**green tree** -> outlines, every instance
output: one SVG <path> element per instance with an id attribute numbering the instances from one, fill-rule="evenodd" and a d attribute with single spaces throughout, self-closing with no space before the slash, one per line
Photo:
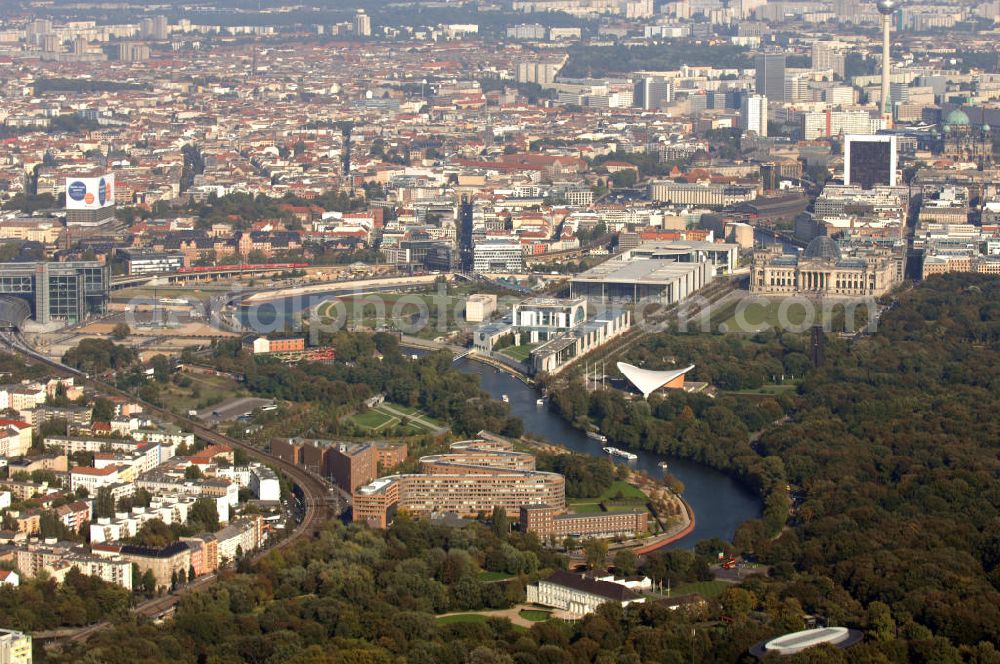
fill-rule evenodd
<path id="1" fill-rule="evenodd" d="M 216 532 L 219 528 L 219 518 L 217 508 L 214 500 L 203 497 L 197 499 L 192 507 L 189 516 L 189 523 L 198 524 L 204 531 L 211 532 Z"/>
<path id="2" fill-rule="evenodd" d="M 615 569 L 618 573 L 627 576 L 633 576 L 636 572 L 638 559 L 634 552 L 628 549 L 621 549 L 614 554 L 613 561 Z"/>
<path id="3" fill-rule="evenodd" d="M 113 327 L 111 335 L 114 340 L 118 341 L 122 341 L 128 338 L 131 333 L 130 327 L 125 322 L 120 322 Z"/>
<path id="4" fill-rule="evenodd" d="M 605 568 L 608 551 L 608 544 L 606 540 L 595 538 L 589 538 L 582 543 L 588 569 Z"/>
<path id="5" fill-rule="evenodd" d="M 157 354 L 150 359 L 150 365 L 154 373 L 154 378 L 157 382 L 164 383 L 169 380 L 171 369 L 171 365 L 170 361 L 165 355 Z"/>
<path id="6" fill-rule="evenodd" d="M 110 488 L 105 486 L 98 487 L 94 508 L 94 514 L 95 518 L 110 518 L 114 517 L 115 511 L 115 506 L 114 497 Z"/>
<path id="7" fill-rule="evenodd" d="M 157 589 L 155 577 L 151 569 L 146 569 L 141 578 L 141 587 L 147 596 L 151 596 L 155 594 Z"/>
<path id="8" fill-rule="evenodd" d="M 93 401 L 92 412 L 92 422 L 109 422 L 114 418 L 115 408 L 114 404 L 108 399 L 104 397 L 98 397 Z"/>
<path id="9" fill-rule="evenodd" d="M 509 535 L 510 529 L 510 523 L 505 510 L 502 506 L 494 506 L 491 517 L 491 527 L 494 534 L 500 538 L 505 538 Z"/>
<path id="10" fill-rule="evenodd" d="M 747 617 L 757 604 L 757 599 L 753 592 L 737 587 L 731 587 L 725 589 L 720 597 L 720 601 L 724 614 L 735 619 L 742 619 Z"/>
<path id="11" fill-rule="evenodd" d="M 866 631 L 869 637 L 877 641 L 892 641 L 896 636 L 896 626 L 891 613 L 890 607 L 882 601 L 875 601 L 868 605 L 866 624 L 867 628 Z"/>

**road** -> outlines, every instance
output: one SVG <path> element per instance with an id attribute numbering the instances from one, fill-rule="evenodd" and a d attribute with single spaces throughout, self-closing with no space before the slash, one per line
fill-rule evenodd
<path id="1" fill-rule="evenodd" d="M 227 421 L 234 420 L 244 415 L 251 413 L 256 409 L 270 406 L 275 403 L 273 399 L 250 397 L 240 397 L 203 409 L 197 413 L 198 419 L 207 424 L 214 425 Z"/>
<path id="2" fill-rule="evenodd" d="M 287 547 L 299 540 L 313 535 L 327 521 L 339 515 L 337 495 L 326 481 L 302 468 L 266 453 L 242 441 L 232 438 L 208 428 L 199 423 L 147 402 L 102 381 L 91 378 L 86 374 L 41 355 L 29 347 L 16 335 L 3 335 L 0 339 L 6 347 L 15 353 L 45 365 L 62 375 L 72 375 L 78 384 L 90 387 L 101 393 L 123 397 L 140 404 L 145 411 L 195 434 L 199 438 L 209 443 L 226 445 L 244 450 L 249 456 L 273 466 L 292 481 L 301 494 L 304 512 L 301 520 L 289 536 L 255 555 L 254 561 L 269 552 Z M 181 594 L 204 587 L 216 579 L 215 575 L 207 575 L 184 587 L 182 593 L 153 599 L 136 606 L 135 612 L 152 617 L 160 615 L 179 603 Z M 74 641 L 84 640 L 92 634 L 110 625 L 104 622 L 82 628 L 63 638 Z"/>

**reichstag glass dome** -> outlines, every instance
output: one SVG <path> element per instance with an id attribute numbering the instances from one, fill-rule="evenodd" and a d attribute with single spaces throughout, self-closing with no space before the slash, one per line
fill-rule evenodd
<path id="1" fill-rule="evenodd" d="M 803 254 L 803 258 L 834 260 L 839 260 L 841 256 L 839 248 L 835 242 L 827 236 L 819 236 L 810 241 Z"/>

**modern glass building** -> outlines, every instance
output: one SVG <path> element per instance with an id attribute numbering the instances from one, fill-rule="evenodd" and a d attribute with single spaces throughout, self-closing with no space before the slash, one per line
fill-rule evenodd
<path id="1" fill-rule="evenodd" d="M 0 265 L 0 294 L 18 297 L 28 302 L 32 309 L 34 319 L 42 324 L 54 320 L 63 320 L 74 323 L 82 320 L 91 314 L 104 313 L 109 297 L 110 267 L 97 261 L 10 263 Z"/>
<path id="2" fill-rule="evenodd" d="M 844 151 L 845 175 L 845 185 L 858 185 L 867 190 L 880 185 L 896 186 L 897 176 L 897 148 L 896 135 L 846 135 Z"/>
<path id="3" fill-rule="evenodd" d="M 786 101 L 785 88 L 786 58 L 784 54 L 778 53 L 762 53 L 755 56 L 756 93 L 766 97 L 771 101 Z"/>

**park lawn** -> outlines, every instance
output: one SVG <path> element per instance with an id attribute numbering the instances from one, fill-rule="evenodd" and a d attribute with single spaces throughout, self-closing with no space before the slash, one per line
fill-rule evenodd
<path id="1" fill-rule="evenodd" d="M 239 383 L 225 376 L 205 375 L 190 373 L 182 374 L 191 379 L 191 385 L 187 387 L 181 387 L 171 382 L 160 387 L 160 394 L 162 402 L 169 408 L 176 412 L 185 414 L 190 410 L 200 410 L 233 398 L 250 395 Z"/>
<path id="2" fill-rule="evenodd" d="M 746 389 L 735 391 L 725 391 L 726 394 L 749 396 L 779 396 L 785 394 L 794 394 L 798 387 L 798 383 L 784 383 L 786 384 L 764 385 L 759 388 Z"/>
<path id="3" fill-rule="evenodd" d="M 403 435 L 419 435 L 437 430 L 441 426 L 440 423 L 426 415 L 419 409 L 392 403 L 377 406 L 363 413 L 352 415 L 349 419 L 359 426 L 372 431 L 376 431 L 402 423 L 402 417 L 391 411 L 388 407 L 400 412 L 403 416 L 411 418 L 403 428 Z"/>
<path id="4" fill-rule="evenodd" d="M 420 409 L 407 406 L 391 402 L 386 403 L 393 409 L 404 413 L 411 416 L 416 416 L 423 415 L 423 413 Z M 380 405 L 377 409 L 381 409 Z"/>
<path id="5" fill-rule="evenodd" d="M 619 503 L 605 503 L 605 508 L 607 512 L 621 512 L 630 511 L 643 508 L 645 504 L 637 502 Z"/>
<path id="6" fill-rule="evenodd" d="M 535 343 L 530 343 L 517 346 L 511 346 L 498 351 L 501 353 L 518 361 L 524 361 L 528 359 L 532 350 L 538 347 L 541 344 Z"/>
<path id="7" fill-rule="evenodd" d="M 462 623 L 486 623 L 492 616 L 470 613 L 439 617 L 435 619 L 439 625 L 444 625 Z M 517 632 L 528 632 L 527 628 L 520 625 L 512 625 L 513 630 Z"/>
<path id="8" fill-rule="evenodd" d="M 597 502 L 611 501 L 620 491 L 623 501 L 628 501 L 644 503 L 648 501 L 646 495 L 638 488 L 622 480 L 615 480 L 601 495 L 597 497 Z"/>
<path id="9" fill-rule="evenodd" d="M 722 581 L 712 580 L 714 581 L 690 582 L 671 587 L 671 596 L 678 596 L 692 594 L 698 594 L 706 598 L 713 598 L 722 594 L 726 588 L 734 586 L 733 584 Z"/>
<path id="10" fill-rule="evenodd" d="M 373 430 L 377 430 L 386 426 L 394 420 L 398 419 L 394 417 L 376 409 L 372 409 L 363 413 L 353 415 L 350 419 L 359 426 Z"/>
<path id="11" fill-rule="evenodd" d="M 737 322 L 737 312 L 740 307 L 739 303 L 728 304 L 710 317 L 711 331 L 752 334 L 763 330 L 776 328 L 804 332 L 814 325 L 830 325 L 835 331 L 843 329 L 848 310 L 843 303 L 828 303 L 818 304 L 797 299 L 789 303 L 785 308 L 783 320 L 781 313 L 783 298 L 774 298 L 764 302 L 751 302 L 743 308 L 742 316 L 743 324 Z M 865 307 L 853 311 L 853 320 L 849 330 L 862 329 L 868 322 Z"/>
<path id="12" fill-rule="evenodd" d="M 779 311 L 782 304 L 778 301 L 770 301 L 766 303 L 752 303 L 743 310 L 742 323 L 737 320 L 737 306 L 733 305 L 729 317 L 725 319 L 717 329 L 728 332 L 741 333 L 754 333 L 765 329 L 782 327 L 786 324 L 795 327 L 801 326 L 807 317 L 805 307 L 799 302 L 786 307 L 784 321 L 779 319 Z M 821 316 L 814 320 L 814 324 L 822 324 Z M 749 328 L 743 326 L 744 322 Z"/>
<path id="13" fill-rule="evenodd" d="M 152 300 L 158 300 L 162 298 L 179 298 L 205 302 L 215 295 L 225 292 L 229 289 L 223 287 L 207 288 L 197 288 L 183 287 L 165 288 L 144 286 L 124 289 L 115 292 L 113 299 L 118 302 L 125 301 L 135 298 L 142 298 Z"/>
<path id="14" fill-rule="evenodd" d="M 392 403 L 388 404 L 394 410 L 405 413 L 410 419 L 409 419 L 407 428 L 413 430 L 416 434 L 420 434 L 434 431 L 442 427 L 441 423 L 427 415 L 422 410 Z M 400 417 L 384 406 L 379 406 L 374 409 L 387 415 L 398 418 Z"/>
<path id="15" fill-rule="evenodd" d="M 583 513 L 594 513 L 603 511 L 600 503 L 605 503 L 608 511 L 622 511 L 634 509 L 643 506 L 648 502 L 648 498 L 641 490 L 622 480 L 615 480 L 600 496 L 574 499 L 567 500 L 568 505 L 574 512 Z M 613 499 L 619 492 L 623 495 L 620 501 L 612 503 Z"/>
<path id="16" fill-rule="evenodd" d="M 402 428 L 402 436 L 412 436 L 421 435 L 426 433 L 431 430 L 426 428 L 422 427 L 415 423 L 410 423 Z"/>
<path id="17" fill-rule="evenodd" d="M 437 622 L 441 624 L 470 623 L 485 623 L 489 618 L 489 616 L 471 613 L 469 614 L 462 614 L 446 616 L 436 618 Z"/>
<path id="18" fill-rule="evenodd" d="M 325 300 L 316 305 L 313 310 L 318 319 L 328 324 L 337 318 L 338 311 L 346 317 L 346 322 L 352 325 L 370 328 L 389 326 L 421 338 L 432 338 L 456 329 L 464 322 L 464 309 L 465 297 L 424 292 L 420 293 L 375 293 L 340 296 Z M 418 330 L 414 326 L 414 314 L 422 320 Z"/>
<path id="19" fill-rule="evenodd" d="M 478 580 L 485 582 L 493 582 L 506 580 L 514 577 L 514 575 L 505 572 L 481 571 L 478 576 Z"/>
<path id="20" fill-rule="evenodd" d="M 551 618 L 551 611 L 528 609 L 523 609 L 519 612 L 519 616 L 529 621 L 536 622 L 542 622 Z"/>

